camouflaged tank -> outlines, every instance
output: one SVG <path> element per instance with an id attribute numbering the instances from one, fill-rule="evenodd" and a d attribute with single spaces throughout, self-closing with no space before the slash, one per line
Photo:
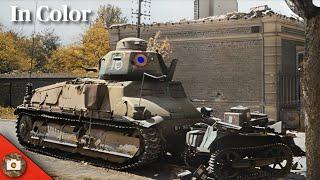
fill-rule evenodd
<path id="1" fill-rule="evenodd" d="M 118 42 L 115 51 L 111 51 L 99 61 L 99 79 L 85 78 L 79 78 L 74 80 L 51 85 L 32 90 L 32 86 L 28 85 L 24 101 L 15 112 L 18 117 L 17 128 L 17 135 L 20 143 L 30 150 L 62 158 L 84 159 L 92 163 L 115 169 L 128 169 L 157 161 L 164 153 L 169 152 L 173 154 L 182 152 L 185 140 L 185 135 L 190 126 L 201 120 L 201 115 L 191 103 L 187 97 L 181 82 L 171 81 L 178 60 L 173 60 L 169 68 L 167 67 L 161 55 L 155 52 L 147 51 L 147 42 L 137 38 L 127 38 Z"/>

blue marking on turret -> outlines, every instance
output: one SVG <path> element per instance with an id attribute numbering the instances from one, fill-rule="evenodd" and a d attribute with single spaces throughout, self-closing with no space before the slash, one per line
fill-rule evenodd
<path id="1" fill-rule="evenodd" d="M 142 57 L 138 57 L 137 60 L 140 64 L 144 63 L 145 61 L 146 60 Z"/>

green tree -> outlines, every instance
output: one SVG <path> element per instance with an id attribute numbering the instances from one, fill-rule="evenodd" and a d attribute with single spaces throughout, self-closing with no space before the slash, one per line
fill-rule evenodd
<path id="1" fill-rule="evenodd" d="M 82 61 L 81 57 L 83 56 L 82 53 L 82 47 L 79 45 L 74 44 L 66 47 L 61 47 L 54 51 L 46 66 L 46 67 L 50 72 L 55 73 L 64 73 L 66 72 L 74 74 L 82 74 L 81 69 L 78 68 L 82 66 Z"/>
<path id="2" fill-rule="evenodd" d="M 70 72 L 78 75 L 82 75 L 86 74 L 85 68 L 92 67 L 98 67 L 98 60 L 110 51 L 109 34 L 101 21 L 97 21 L 91 25 L 87 31 L 84 34 L 80 43 L 60 48 L 53 53 L 47 65 L 47 69 L 51 72 Z"/>
<path id="3" fill-rule="evenodd" d="M 109 5 L 104 5 L 99 7 L 98 14 L 98 20 L 102 21 L 105 26 L 108 27 L 109 27 L 114 24 L 119 24 L 126 23 L 128 22 L 127 18 L 123 16 L 121 9 L 115 6 L 108 4 Z"/>
<path id="4" fill-rule="evenodd" d="M 47 72 L 46 65 L 48 61 L 51 57 L 53 52 L 59 48 L 60 44 L 60 38 L 56 35 L 55 35 L 53 31 L 51 31 L 47 30 L 43 32 L 35 35 L 34 39 L 32 38 L 28 39 L 28 41 L 26 45 L 26 47 L 28 51 L 28 55 L 34 60 L 34 64 L 33 71 L 40 72 Z"/>
<path id="5" fill-rule="evenodd" d="M 303 64 L 303 75 L 301 80 L 304 98 L 304 106 L 306 114 L 305 131 L 306 129 L 306 146 L 307 168 L 307 179 L 314 180 L 319 179 L 320 175 L 320 143 L 319 139 L 320 135 L 320 119 L 319 121 L 320 113 L 320 79 L 319 77 L 320 71 L 320 8 L 314 5 L 312 0 L 285 0 L 291 9 L 299 15 L 304 18 L 305 24 L 306 33 L 305 52 L 305 56 Z"/>
<path id="6" fill-rule="evenodd" d="M 101 58 L 110 51 L 109 33 L 108 32 L 105 28 L 102 21 L 96 21 L 86 32 L 83 36 L 82 41 L 84 59 L 87 61 L 84 65 L 89 66 L 97 66 L 99 58 L 100 59 Z"/>

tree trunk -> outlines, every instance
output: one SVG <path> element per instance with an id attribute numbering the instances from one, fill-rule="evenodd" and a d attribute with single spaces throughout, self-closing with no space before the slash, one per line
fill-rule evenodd
<path id="1" fill-rule="evenodd" d="M 302 81 L 304 97 L 304 101 L 306 116 L 306 141 L 307 173 L 307 179 L 315 180 L 320 178 L 320 15 L 319 15 L 312 18 L 306 19 L 306 45 L 305 50 L 304 71 Z"/>

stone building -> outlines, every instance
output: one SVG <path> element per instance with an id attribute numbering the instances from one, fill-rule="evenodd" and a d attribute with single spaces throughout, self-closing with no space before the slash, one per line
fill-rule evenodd
<path id="1" fill-rule="evenodd" d="M 205 18 L 211 16 L 216 16 L 238 11 L 238 4 L 237 0 L 194 0 L 194 19 L 198 19 Z"/>
<path id="2" fill-rule="evenodd" d="M 173 23 L 162 23 L 149 25 L 142 28 L 142 38 L 147 39 L 153 36 L 160 30 L 163 38 L 168 38 L 171 44 L 173 53 L 171 57 L 179 59 L 179 61 L 175 75 L 175 80 L 182 81 L 187 93 L 196 106 L 206 106 L 213 107 L 217 115 L 221 117 L 223 112 L 233 106 L 242 105 L 247 106 L 254 110 L 266 113 L 274 120 L 282 120 L 289 127 L 297 127 L 301 126 L 300 116 L 301 112 L 300 103 L 299 62 L 299 53 L 303 53 L 304 39 L 304 26 L 302 22 L 273 12 L 269 10 L 255 11 L 248 14 L 240 13 L 231 14 L 222 18 L 211 17 L 201 21 L 196 21 Z M 119 39 L 136 36 L 136 27 L 132 25 L 119 25 L 110 28 L 111 40 L 113 47 Z"/>

